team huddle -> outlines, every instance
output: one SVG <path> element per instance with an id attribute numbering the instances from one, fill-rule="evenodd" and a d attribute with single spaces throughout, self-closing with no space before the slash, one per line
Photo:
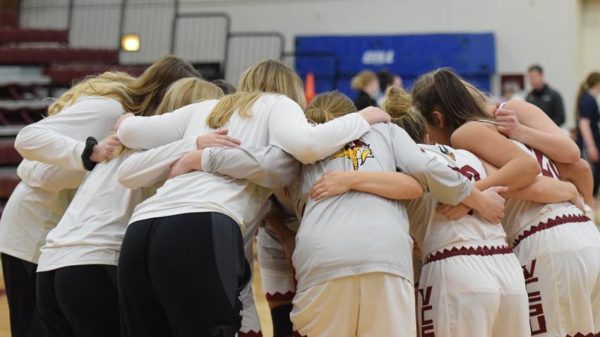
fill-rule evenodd
<path id="1" fill-rule="evenodd" d="M 69 89 L 49 107 L 48 117 L 21 130 L 14 145 L 24 159 L 17 170 L 21 181 L 11 197 L 0 220 L 0 248 L 14 337 L 37 336 L 68 337 L 262 336 L 251 288 L 252 242 L 257 238 L 258 261 L 276 336 L 337 337 L 447 337 L 596 336 L 600 333 L 600 234 L 592 220 L 592 173 L 576 145 L 540 109 L 523 101 L 513 100 L 499 104 L 447 68 L 421 75 L 409 93 L 394 85 L 388 89 L 381 108 L 369 107 L 358 112 L 351 99 L 336 90 L 315 96 L 307 106 L 302 82 L 294 71 L 278 61 L 266 60 L 244 71 L 236 89 L 224 82 L 206 82 L 186 61 L 168 55 L 154 63 L 139 77 L 111 71 L 85 80 Z"/>

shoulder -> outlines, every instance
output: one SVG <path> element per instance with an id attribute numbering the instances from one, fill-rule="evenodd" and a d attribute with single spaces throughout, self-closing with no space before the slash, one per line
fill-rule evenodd
<path id="1" fill-rule="evenodd" d="M 491 133 L 497 133 L 496 127 L 494 124 L 475 121 L 471 121 L 464 124 L 454 131 L 451 136 L 451 144 L 464 144 L 464 142 L 468 142 L 474 139 L 481 139 L 487 135 Z M 458 147 L 462 147 L 461 145 L 457 145 Z"/>

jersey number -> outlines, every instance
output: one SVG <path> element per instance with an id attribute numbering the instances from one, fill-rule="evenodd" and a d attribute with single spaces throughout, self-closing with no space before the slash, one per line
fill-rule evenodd
<path id="1" fill-rule="evenodd" d="M 450 168 L 458 172 L 464 176 L 468 179 L 472 181 L 479 181 L 481 178 L 479 172 L 475 169 L 469 165 L 465 165 L 460 168 L 450 166 Z"/>
<path id="2" fill-rule="evenodd" d="M 558 179 L 560 179 L 560 175 L 554 163 L 549 159 L 541 152 L 533 148 L 529 148 L 535 156 L 541 169 L 541 173 L 543 176 Z"/>

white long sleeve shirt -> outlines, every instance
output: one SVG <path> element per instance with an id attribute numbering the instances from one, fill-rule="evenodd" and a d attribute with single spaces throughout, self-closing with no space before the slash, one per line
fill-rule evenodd
<path id="1" fill-rule="evenodd" d="M 364 118 L 358 114 L 351 114 L 328 123 L 313 127 L 307 121 L 301 108 L 290 99 L 282 95 L 264 94 L 253 104 L 251 117 L 241 117 L 238 113 L 234 113 L 226 125 L 230 136 L 240 139 L 245 146 L 276 145 L 303 162 L 312 162 L 328 156 L 349 141 L 359 137 L 371 128 Z M 204 172 L 192 172 L 169 180 L 151 197 L 137 207 L 130 222 L 179 214 L 199 212 L 218 212 L 228 215 L 244 228 L 253 220 L 271 192 L 246 180 L 237 180 L 232 178 Z M 173 112 L 159 116 L 145 117 L 132 117 L 124 120 L 118 130 L 118 135 L 124 145 L 138 149 L 150 149 L 191 138 L 212 131 L 206 124 L 206 119 L 219 101 L 213 100 L 186 106 Z M 119 173 L 121 182 L 134 181 L 131 175 L 133 171 L 122 169 Z M 123 166 L 136 166 L 128 161 L 143 160 L 141 155 L 130 157 Z M 157 169 L 152 175 L 161 171 Z"/>
<path id="2" fill-rule="evenodd" d="M 106 137 L 113 131 L 115 122 L 123 113 L 123 107 L 119 102 L 111 98 L 88 96 L 80 97 L 73 105 L 67 107 L 57 114 L 25 127 L 18 134 L 15 141 L 15 147 L 22 156 L 27 159 L 54 165 L 65 169 L 84 170 L 81 158 L 87 137 L 93 137 L 100 141 Z"/>
<path id="3" fill-rule="evenodd" d="M 107 162 L 99 163 L 87 176 L 80 186 L 60 222 L 48 233 L 45 244 L 41 249 L 41 254 L 38 265 L 38 272 L 49 271 L 68 266 L 97 264 L 106 265 L 117 265 L 122 242 L 128 222 L 136 205 L 151 194 L 151 188 L 128 189 L 120 184 L 116 175 L 117 169 L 133 152 L 127 152 L 122 155 Z"/>
<path id="4" fill-rule="evenodd" d="M 14 146 L 25 159 L 18 168 L 18 174 L 22 180 L 11 196 L 0 219 L 0 251 L 4 253 L 37 264 L 41 247 L 44 243 L 48 232 L 58 223 L 70 202 L 77 188 L 87 172 L 83 169 L 81 158 L 87 136 L 92 136 L 100 140 L 112 133 L 114 124 L 123 111 L 121 104 L 113 99 L 87 96 L 79 98 L 76 103 L 64 109 L 59 113 L 23 128 L 19 133 Z"/>

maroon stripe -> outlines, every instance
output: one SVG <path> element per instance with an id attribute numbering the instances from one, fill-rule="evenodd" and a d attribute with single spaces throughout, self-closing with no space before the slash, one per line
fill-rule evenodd
<path id="1" fill-rule="evenodd" d="M 533 226 L 529 229 L 524 231 L 514 240 L 513 247 L 517 247 L 521 241 L 530 236 L 538 232 L 552 228 L 561 225 L 572 223 L 578 223 L 590 221 L 588 217 L 584 215 L 564 215 L 562 216 L 557 216 L 556 218 L 547 220 L 546 222 L 541 222 L 537 225 Z"/>
<path id="2" fill-rule="evenodd" d="M 466 256 L 470 255 L 483 256 L 499 255 L 508 254 L 512 253 L 512 249 L 505 245 L 503 246 L 489 247 L 485 246 L 473 247 L 453 247 L 451 250 L 445 249 L 442 251 L 438 251 L 434 253 L 429 255 L 426 261 L 426 264 L 432 262 L 441 260 L 456 256 Z"/>
<path id="3" fill-rule="evenodd" d="M 278 301 L 292 301 L 295 295 L 295 292 L 290 291 L 283 294 L 279 292 L 274 293 L 274 294 L 267 293 L 266 295 L 267 301 L 271 302 Z"/>
<path id="4" fill-rule="evenodd" d="M 581 333 L 577 333 L 573 335 L 566 335 L 566 337 L 600 337 L 600 332 L 596 333 L 591 333 L 585 334 Z"/>
<path id="5" fill-rule="evenodd" d="M 250 331 L 246 332 L 238 332 L 238 337 L 263 337 L 263 335 L 261 331 L 255 332 L 257 331 Z"/>

